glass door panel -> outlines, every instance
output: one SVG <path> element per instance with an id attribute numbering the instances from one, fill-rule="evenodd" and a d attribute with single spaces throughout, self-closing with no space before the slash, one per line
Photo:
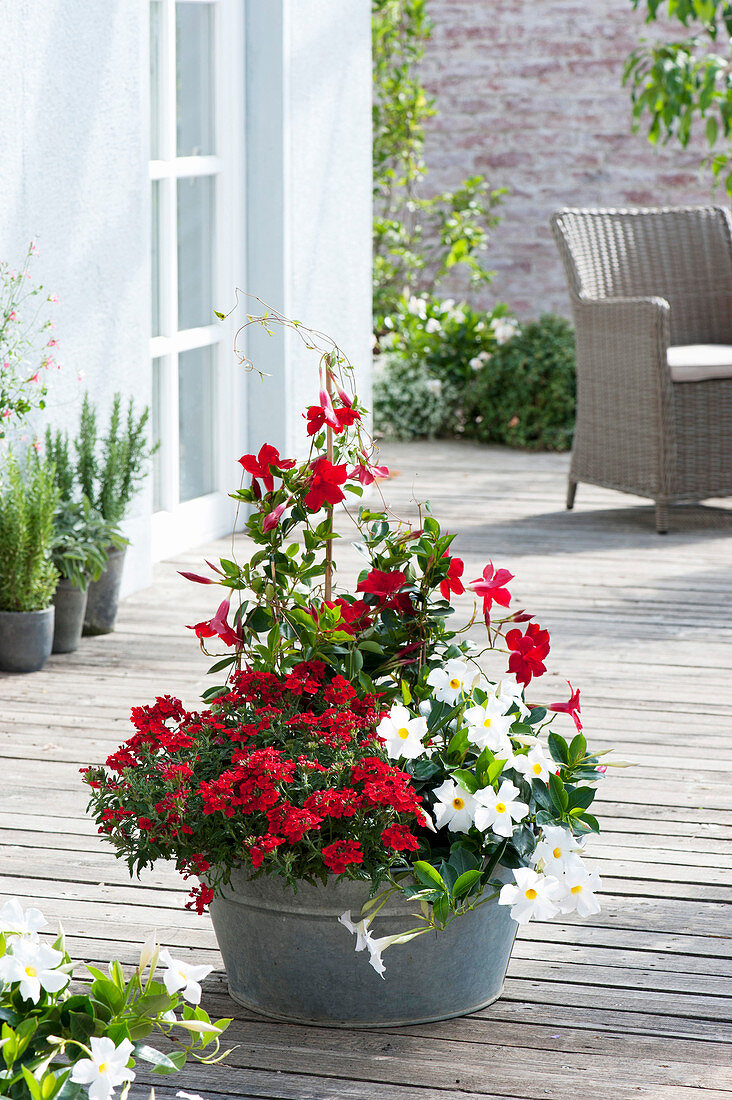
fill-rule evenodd
<path id="1" fill-rule="evenodd" d="M 215 176 L 194 176 L 179 179 L 177 186 L 177 236 L 178 290 L 178 329 L 183 330 L 212 324 L 215 320 L 213 313 L 213 292 L 215 213 L 214 208 Z"/>
<path id="2" fill-rule="evenodd" d="M 176 4 L 176 104 L 177 126 L 177 155 L 182 157 L 214 154 L 214 87 L 213 40 L 214 4 L 194 1 Z"/>
<path id="3" fill-rule="evenodd" d="M 178 359 L 180 497 L 181 503 L 211 493 L 215 489 L 214 438 L 215 385 L 214 366 L 214 348 L 209 346 L 182 352 Z"/>

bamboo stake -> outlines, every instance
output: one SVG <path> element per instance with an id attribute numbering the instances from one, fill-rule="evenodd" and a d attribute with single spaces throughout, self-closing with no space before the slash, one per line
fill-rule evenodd
<path id="1" fill-rule="evenodd" d="M 332 585 L 333 541 L 331 534 L 326 541 L 325 584 L 325 602 L 331 601 Z M 330 424 L 326 424 L 326 433 L 327 461 L 333 464 L 333 430 Z M 330 356 L 325 355 L 326 369 L 326 392 L 332 403 L 332 376 L 330 368 Z M 327 503 L 327 511 L 330 531 L 332 531 L 333 519 L 333 504 Z"/>

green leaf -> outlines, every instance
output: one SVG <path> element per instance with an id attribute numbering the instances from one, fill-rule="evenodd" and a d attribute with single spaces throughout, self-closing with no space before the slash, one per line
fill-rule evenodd
<path id="1" fill-rule="evenodd" d="M 560 813 L 566 812 L 569 804 L 569 799 L 562 780 L 556 774 L 549 774 L 549 790 L 553 804 L 558 809 Z"/>
<path id="2" fill-rule="evenodd" d="M 25 1067 L 25 1066 L 21 1066 L 21 1071 L 32 1100 L 43 1100 L 39 1084 L 31 1072 Z"/>
<path id="3" fill-rule="evenodd" d="M 447 889 L 445 882 L 437 870 L 428 863 L 424 861 L 416 861 L 413 865 L 413 870 L 419 881 L 428 886 L 435 886 L 446 893 Z"/>
<path id="4" fill-rule="evenodd" d="M 488 782 L 491 784 L 500 776 L 506 763 L 506 760 L 496 759 L 489 765 L 487 773 Z"/>
<path id="5" fill-rule="evenodd" d="M 477 870 L 469 870 L 460 875 L 454 885 L 452 891 L 453 898 L 457 899 L 468 893 L 472 888 L 481 878 L 481 871 Z"/>
<path id="6" fill-rule="evenodd" d="M 108 1006 L 115 1014 L 122 1008 L 125 998 L 124 992 L 112 981 L 102 975 L 93 982 L 90 987 L 90 991 L 93 997 Z"/>
<path id="7" fill-rule="evenodd" d="M 582 760 L 586 753 L 587 749 L 586 739 L 582 733 L 578 733 L 573 739 L 569 747 L 569 753 L 570 761 L 574 764 Z"/>
<path id="8" fill-rule="evenodd" d="M 449 899 L 447 895 L 442 895 L 433 905 L 433 918 L 437 924 L 443 924 L 449 915 Z"/>
<path id="9" fill-rule="evenodd" d="M 479 788 L 479 784 L 477 779 L 473 772 L 463 769 L 457 769 L 451 774 L 454 780 L 471 794 L 475 793 Z"/>
<path id="10" fill-rule="evenodd" d="M 406 680 L 402 679 L 400 684 L 401 690 L 402 699 L 405 707 L 411 703 L 412 695 L 408 684 Z"/>
<path id="11" fill-rule="evenodd" d="M 159 1072 L 172 1073 L 177 1071 L 179 1067 L 173 1059 L 173 1055 L 169 1056 L 148 1045 L 135 1044 L 134 1053 L 136 1057 L 153 1065 Z"/>
<path id="12" fill-rule="evenodd" d="M 587 809 L 593 801 L 596 793 L 594 789 L 590 787 L 578 787 L 568 793 L 568 803 L 570 810 L 580 809 L 583 810 Z"/>
<path id="13" fill-rule="evenodd" d="M 535 725 L 543 721 L 547 714 L 547 710 L 545 707 L 539 706 L 531 709 L 531 712 L 527 720 L 528 724 Z"/>
<path id="14" fill-rule="evenodd" d="M 551 732 L 548 736 L 548 747 L 553 758 L 556 762 L 564 764 L 569 764 L 570 760 L 569 751 L 569 747 L 566 741 L 561 735 Z"/>

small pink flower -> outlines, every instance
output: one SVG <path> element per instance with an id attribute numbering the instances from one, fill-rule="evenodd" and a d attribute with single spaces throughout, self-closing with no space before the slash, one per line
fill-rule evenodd
<path id="1" fill-rule="evenodd" d="M 31 377 L 30 381 L 37 383 L 39 380 L 39 372 L 37 372 Z"/>
<path id="2" fill-rule="evenodd" d="M 58 346 L 58 342 L 54 337 L 47 342 L 47 346 L 50 347 L 54 347 Z"/>
<path id="3" fill-rule="evenodd" d="M 9 360 L 5 360 L 3 364 L 3 369 L 7 370 L 8 368 L 9 370 L 11 365 Z"/>
<path id="4" fill-rule="evenodd" d="M 77 372 L 77 377 L 78 381 L 83 381 L 86 377 L 86 372 L 82 369 Z"/>
<path id="5" fill-rule="evenodd" d="M 49 302 L 57 304 L 59 302 L 59 298 L 57 294 L 53 294 L 49 296 L 48 300 Z"/>
<path id="6" fill-rule="evenodd" d="M 603 764 L 604 765 L 598 765 L 596 769 L 597 772 L 604 774 L 607 770 L 607 766 Z"/>
<path id="7" fill-rule="evenodd" d="M 36 251 L 36 244 L 33 240 L 33 242 L 31 242 L 29 250 L 31 254 L 35 253 Z"/>
<path id="8" fill-rule="evenodd" d="M 40 441 L 41 440 L 35 439 L 32 445 L 37 454 L 38 453 L 39 453 L 41 449 L 41 445 Z"/>
<path id="9" fill-rule="evenodd" d="M 9 319 L 12 321 L 16 320 L 16 315 L 15 311 L 12 311 L 9 316 Z"/>
<path id="10" fill-rule="evenodd" d="M 12 415 L 12 410 L 10 409 L 5 409 L 2 414 L 2 418 L 7 419 L 9 419 Z"/>

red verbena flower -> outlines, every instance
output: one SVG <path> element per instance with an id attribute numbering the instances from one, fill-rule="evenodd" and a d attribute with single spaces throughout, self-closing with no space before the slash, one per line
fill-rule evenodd
<path id="1" fill-rule="evenodd" d="M 571 716 L 577 728 L 578 732 L 582 731 L 582 723 L 579 716 L 580 708 L 579 698 L 580 694 L 580 689 L 573 689 L 571 683 L 567 680 L 571 695 L 569 701 L 565 703 L 556 703 L 548 704 L 548 710 L 559 713 L 566 713 Z"/>
<path id="2" fill-rule="evenodd" d="M 319 457 L 311 465 L 311 475 L 308 492 L 304 498 L 304 503 L 311 512 L 318 512 L 326 502 L 332 505 L 337 504 L 346 498 L 340 487 L 347 479 L 347 464 L 334 465 L 325 458 Z"/>
<path id="3" fill-rule="evenodd" d="M 460 579 L 464 570 L 464 562 L 456 557 L 450 558 L 447 576 L 439 583 L 440 591 L 444 599 L 449 601 L 451 593 L 462 594 L 465 590 L 463 583 Z M 448 556 L 447 550 L 443 556 Z"/>
<path id="4" fill-rule="evenodd" d="M 406 826 L 397 823 L 383 830 L 381 834 L 381 839 L 384 845 L 398 851 L 405 850 L 414 851 L 419 848 L 419 841 L 413 835 Z"/>
<path id="5" fill-rule="evenodd" d="M 322 850 L 323 863 L 335 874 L 342 874 L 349 864 L 363 864 L 363 854 L 359 841 L 338 840 L 326 846 Z"/>
<path id="6" fill-rule="evenodd" d="M 493 565 L 491 561 L 484 569 L 482 577 L 472 581 L 468 587 L 483 599 L 483 611 L 485 616 L 489 615 L 493 601 L 504 607 L 508 607 L 511 597 L 505 585 L 515 577 L 506 569 L 495 570 Z"/>
<path id="7" fill-rule="evenodd" d="M 260 449 L 258 455 L 248 454 L 241 457 L 239 461 L 245 470 L 253 476 L 253 489 L 260 490 L 257 479 L 261 479 L 267 491 L 272 493 L 274 486 L 272 468 L 278 471 L 290 469 L 296 465 L 295 460 L 281 459 L 278 450 L 269 444 L 264 444 Z"/>
<path id="8" fill-rule="evenodd" d="M 546 670 L 543 662 L 550 650 L 550 637 L 548 631 L 543 629 L 536 623 L 531 623 L 527 626 L 526 633 L 522 635 L 518 628 L 512 629 L 506 634 L 505 639 L 509 649 L 513 651 L 509 658 L 508 671 L 514 675 L 519 683 L 528 684 L 532 678 L 542 675 Z"/>

